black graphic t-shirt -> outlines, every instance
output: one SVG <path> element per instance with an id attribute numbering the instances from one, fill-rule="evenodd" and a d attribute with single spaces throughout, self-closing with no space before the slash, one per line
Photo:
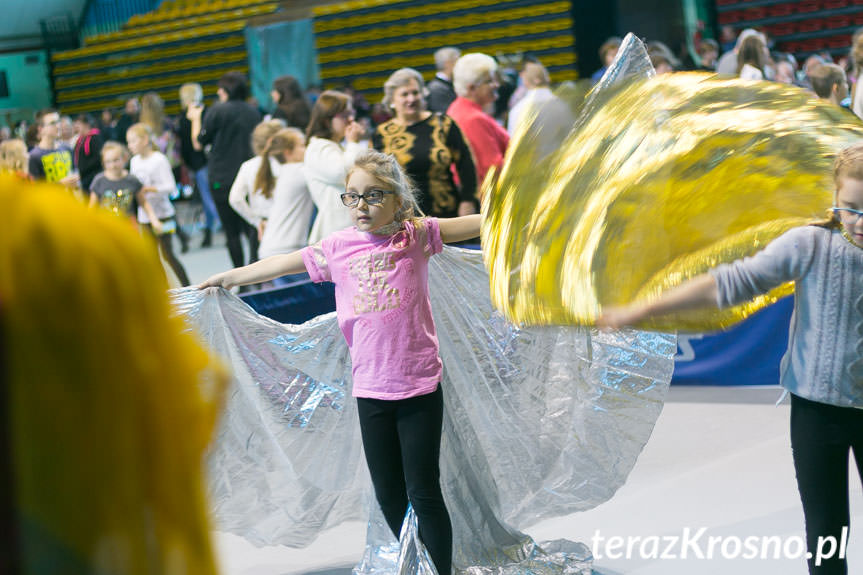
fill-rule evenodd
<path id="1" fill-rule="evenodd" d="M 134 217 L 137 212 L 137 205 L 136 196 L 142 187 L 142 183 L 135 177 L 131 175 L 127 175 L 118 180 L 112 180 L 107 178 L 104 173 L 99 173 L 93 180 L 90 187 L 90 192 L 96 195 L 99 201 L 99 205 L 111 211 L 117 215 L 129 215 Z"/>

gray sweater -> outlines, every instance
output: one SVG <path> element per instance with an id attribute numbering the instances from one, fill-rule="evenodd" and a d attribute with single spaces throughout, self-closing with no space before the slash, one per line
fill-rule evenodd
<path id="1" fill-rule="evenodd" d="M 810 400 L 838 406 L 863 407 L 863 250 L 844 238 L 840 231 L 814 226 L 805 226 L 789 230 L 754 256 L 719 266 L 711 272 L 718 285 L 718 307 L 726 307 L 746 301 L 788 281 L 795 281 L 795 303 L 790 327 L 788 348 L 781 364 L 780 384 L 791 393 Z"/>

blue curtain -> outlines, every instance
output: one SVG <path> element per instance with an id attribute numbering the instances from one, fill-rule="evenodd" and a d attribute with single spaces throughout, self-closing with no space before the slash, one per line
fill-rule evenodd
<path id="1" fill-rule="evenodd" d="M 273 105 L 269 94 L 274 79 L 283 75 L 293 75 L 304 89 L 313 84 L 320 84 L 320 73 L 312 19 L 282 22 L 253 28 L 248 26 L 245 31 L 252 94 L 265 109 L 271 110 Z"/>

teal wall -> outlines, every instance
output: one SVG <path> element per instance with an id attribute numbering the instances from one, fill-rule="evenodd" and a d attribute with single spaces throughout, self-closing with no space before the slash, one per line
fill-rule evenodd
<path id="1" fill-rule="evenodd" d="M 0 54 L 0 70 L 6 71 L 6 78 L 9 93 L 9 97 L 0 97 L 0 125 L 7 123 L 7 116 L 10 112 L 13 123 L 20 119 L 32 119 L 34 112 L 39 109 L 51 106 L 51 92 L 47 62 L 47 54 L 43 51 L 29 51 L 7 54 Z M 28 58 L 32 59 L 34 63 L 28 63 Z"/>

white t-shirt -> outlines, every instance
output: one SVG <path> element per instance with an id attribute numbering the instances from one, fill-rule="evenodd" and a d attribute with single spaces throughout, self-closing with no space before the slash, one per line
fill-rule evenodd
<path id="1" fill-rule="evenodd" d="M 261 220 L 268 218 L 273 203 L 272 196 L 268 198 L 255 189 L 255 181 L 262 162 L 262 156 L 255 156 L 242 164 L 233 183 L 229 196 L 229 203 L 233 209 L 251 225 L 257 228 Z M 275 158 L 269 157 L 270 168 L 274 178 L 278 178 L 282 166 Z"/>
<path id="2" fill-rule="evenodd" d="M 281 166 L 274 191 L 269 216 L 259 248 L 259 256 L 263 258 L 278 254 L 290 253 L 306 246 L 314 204 L 307 188 L 302 163 L 289 163 Z"/>
<path id="3" fill-rule="evenodd" d="M 757 68 L 748 64 L 744 64 L 741 69 L 739 78 L 746 80 L 763 80 L 764 76 L 763 72 Z"/>
<path id="4" fill-rule="evenodd" d="M 144 187 L 152 187 L 158 191 L 145 193 L 144 196 L 160 220 L 172 217 L 176 214 L 170 199 L 171 194 L 176 191 L 176 183 L 170 163 L 164 154 L 154 150 L 146 159 L 140 155 L 133 156 L 130 163 L 130 173 L 138 179 Z M 137 221 L 142 224 L 150 224 L 149 216 L 142 206 L 138 206 Z"/>

